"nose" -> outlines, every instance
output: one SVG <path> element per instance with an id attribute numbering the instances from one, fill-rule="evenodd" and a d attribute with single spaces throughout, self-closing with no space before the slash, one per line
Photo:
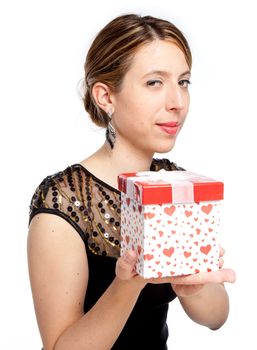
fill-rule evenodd
<path id="1" fill-rule="evenodd" d="M 186 99 L 185 92 L 181 86 L 175 85 L 177 86 L 173 85 L 168 89 L 167 93 L 166 104 L 168 110 L 181 110 L 185 107 L 186 103 Z"/>

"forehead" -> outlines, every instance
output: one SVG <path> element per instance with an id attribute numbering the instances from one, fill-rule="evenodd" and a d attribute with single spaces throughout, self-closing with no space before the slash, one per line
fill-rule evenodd
<path id="1" fill-rule="evenodd" d="M 169 41 L 161 40 L 157 40 L 146 44 L 139 48 L 135 55 L 134 55 L 130 69 L 130 74 L 139 74 L 139 73 L 143 75 L 149 71 L 158 70 L 163 70 L 175 74 L 181 74 L 181 71 L 185 71 L 189 69 L 183 51 L 174 43 Z"/>

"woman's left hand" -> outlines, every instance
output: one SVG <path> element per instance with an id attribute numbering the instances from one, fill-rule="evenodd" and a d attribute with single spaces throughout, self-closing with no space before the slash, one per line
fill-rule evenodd
<path id="1" fill-rule="evenodd" d="M 204 286 L 206 284 L 176 284 L 172 283 L 172 287 L 174 291 L 178 297 L 185 297 L 197 294 Z M 224 263 L 223 256 L 225 252 L 225 251 L 220 245 L 219 256 L 219 268 L 221 269 Z"/>

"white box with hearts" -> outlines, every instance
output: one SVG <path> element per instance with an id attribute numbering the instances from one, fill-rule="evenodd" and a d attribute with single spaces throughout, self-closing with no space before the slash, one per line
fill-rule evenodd
<path id="1" fill-rule="evenodd" d="M 136 250 L 138 257 L 135 270 L 144 278 L 175 276 L 202 272 L 215 271 L 219 270 L 219 236 L 222 210 L 223 190 L 223 183 L 202 175 L 187 171 L 167 171 L 163 170 L 156 172 L 152 171 L 133 173 L 123 173 L 118 176 L 118 182 L 121 193 L 121 255 L 128 249 Z"/>

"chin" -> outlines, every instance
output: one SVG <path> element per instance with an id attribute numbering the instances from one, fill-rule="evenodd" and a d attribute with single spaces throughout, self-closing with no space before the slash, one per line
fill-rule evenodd
<path id="1" fill-rule="evenodd" d="M 159 145 L 155 147 L 155 152 L 158 153 L 167 153 L 171 151 L 175 145 L 175 139 L 171 144 L 170 142 L 159 144 Z"/>

